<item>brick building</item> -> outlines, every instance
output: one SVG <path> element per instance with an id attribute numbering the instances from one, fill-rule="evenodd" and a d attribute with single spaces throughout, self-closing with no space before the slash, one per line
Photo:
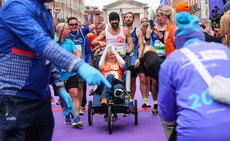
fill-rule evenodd
<path id="1" fill-rule="evenodd" d="M 50 3 L 48 3 L 50 9 L 52 9 L 52 15 L 53 13 L 53 9 L 56 5 L 57 6 L 61 8 L 61 12 L 58 15 L 58 19 L 59 21 L 63 21 L 69 17 L 76 17 L 79 21 L 83 22 L 84 20 L 84 0 L 54 0 L 54 2 Z"/>

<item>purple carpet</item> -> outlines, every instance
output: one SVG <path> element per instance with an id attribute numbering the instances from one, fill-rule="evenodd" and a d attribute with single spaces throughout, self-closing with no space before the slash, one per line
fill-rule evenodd
<path id="1" fill-rule="evenodd" d="M 53 141 L 109 141 L 107 140 L 114 141 L 127 141 L 131 140 L 140 141 L 165 141 L 167 140 L 165 135 L 158 115 L 153 115 L 150 109 L 146 110 L 142 110 L 141 106 L 142 100 L 141 94 L 139 89 L 137 89 L 135 97 L 138 101 L 138 106 L 139 110 L 138 117 L 138 125 L 134 125 L 134 115 L 129 113 L 128 117 L 122 117 L 119 113 L 118 118 L 119 119 L 113 122 L 112 134 L 108 134 L 108 124 L 104 120 L 104 115 L 99 115 L 97 114 L 93 116 L 93 125 L 91 126 L 88 125 L 88 116 L 87 112 L 84 112 L 84 115 L 80 117 L 84 124 L 83 128 L 75 128 L 70 125 L 64 125 L 64 117 L 63 113 L 56 110 L 53 112 L 55 120 L 55 126 L 53 136 Z M 52 104 L 53 109 L 61 109 L 59 105 L 55 105 L 56 101 L 57 101 L 57 97 L 55 97 L 55 101 Z M 149 99 L 149 103 L 152 104 L 152 98 L 150 94 Z M 87 92 L 93 87 L 88 85 Z M 139 79 L 137 79 L 137 88 L 139 88 Z M 92 99 L 92 96 L 89 97 L 87 93 L 88 101 Z"/>

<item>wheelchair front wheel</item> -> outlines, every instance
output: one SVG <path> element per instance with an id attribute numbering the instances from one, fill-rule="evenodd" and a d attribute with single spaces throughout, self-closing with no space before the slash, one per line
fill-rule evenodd
<path id="1" fill-rule="evenodd" d="M 90 100 L 88 104 L 88 124 L 91 125 L 92 125 L 93 119 L 92 105 L 92 101 Z"/>
<path id="2" fill-rule="evenodd" d="M 108 105 L 108 124 L 109 134 L 113 133 L 112 132 L 112 105 Z"/>

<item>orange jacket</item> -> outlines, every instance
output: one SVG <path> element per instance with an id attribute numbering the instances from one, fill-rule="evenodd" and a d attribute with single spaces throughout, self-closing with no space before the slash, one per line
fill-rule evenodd
<path id="1" fill-rule="evenodd" d="M 174 32 L 176 28 L 176 24 L 174 23 L 175 24 L 171 24 L 166 27 L 166 29 L 165 33 L 164 38 L 165 49 L 166 57 L 172 52 L 175 50 L 174 41 Z"/>

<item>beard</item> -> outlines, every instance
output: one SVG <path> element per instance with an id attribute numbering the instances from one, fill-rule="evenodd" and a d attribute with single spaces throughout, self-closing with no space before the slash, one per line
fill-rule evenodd
<path id="1" fill-rule="evenodd" d="M 125 24 L 130 27 L 131 26 L 133 25 L 133 22 L 126 22 Z"/>
<path id="2" fill-rule="evenodd" d="M 111 26 L 112 28 L 117 29 L 119 27 L 119 23 L 112 23 Z"/>

